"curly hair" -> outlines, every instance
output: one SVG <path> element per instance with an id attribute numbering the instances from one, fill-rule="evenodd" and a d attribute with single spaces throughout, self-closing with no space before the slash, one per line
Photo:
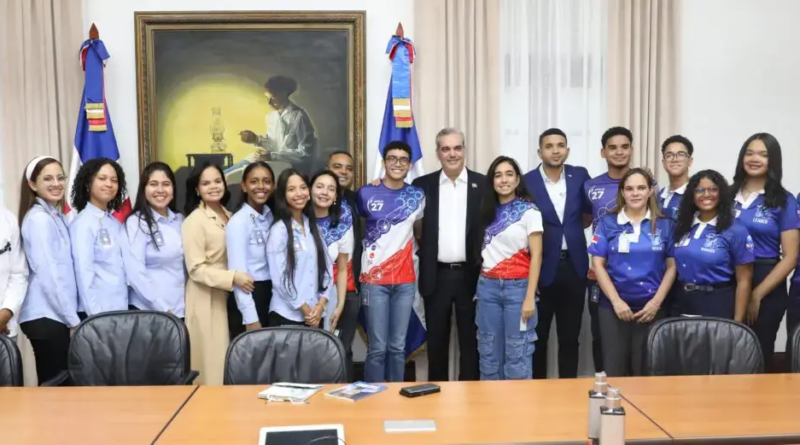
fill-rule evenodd
<path id="1" fill-rule="evenodd" d="M 675 240 L 679 240 L 691 231 L 695 215 L 698 209 L 695 203 L 695 191 L 701 179 L 708 179 L 716 185 L 719 189 L 717 211 L 717 217 L 716 232 L 721 233 L 726 230 L 732 225 L 734 220 L 733 211 L 733 197 L 731 189 L 726 179 L 718 172 L 714 170 L 704 170 L 697 173 L 691 177 L 680 203 L 678 211 L 678 217 L 675 227 Z"/>
<path id="2" fill-rule="evenodd" d="M 116 171 L 118 182 L 118 188 L 116 196 L 107 204 L 107 211 L 114 211 L 119 210 L 127 193 L 124 171 L 118 163 L 108 158 L 95 158 L 89 160 L 81 166 L 76 176 L 71 193 L 71 197 L 73 205 L 79 212 L 83 210 L 90 201 L 91 193 L 91 188 L 95 177 L 102 167 L 106 165 L 111 165 Z"/>

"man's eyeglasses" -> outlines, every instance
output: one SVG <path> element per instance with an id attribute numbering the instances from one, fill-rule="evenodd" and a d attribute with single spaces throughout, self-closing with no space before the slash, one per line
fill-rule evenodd
<path id="1" fill-rule="evenodd" d="M 699 196 L 704 195 L 707 191 L 710 195 L 715 196 L 713 195 L 718 195 L 719 191 L 719 187 L 713 186 L 711 187 L 699 187 L 695 188 L 695 195 Z"/>
<path id="2" fill-rule="evenodd" d="M 394 165 L 399 163 L 399 165 L 404 167 L 409 165 L 410 163 L 410 158 L 406 157 L 387 156 L 384 162 L 388 165 Z"/>
<path id="3" fill-rule="evenodd" d="M 685 160 L 689 158 L 691 156 L 686 152 L 680 152 L 676 153 L 670 152 L 668 152 L 663 155 L 664 160 L 670 161 L 674 159 L 681 160 Z"/>

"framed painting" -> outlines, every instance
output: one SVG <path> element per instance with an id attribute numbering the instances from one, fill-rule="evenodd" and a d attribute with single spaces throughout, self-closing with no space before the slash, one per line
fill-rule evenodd
<path id="1" fill-rule="evenodd" d="M 277 177 L 285 168 L 294 168 L 309 175 L 325 167 L 328 156 L 335 151 L 347 151 L 353 155 L 356 188 L 365 182 L 365 11 L 310 12 L 136 12 L 135 17 L 137 69 L 138 123 L 140 170 L 153 161 L 164 161 L 176 172 L 176 202 L 182 210 L 185 183 L 193 167 L 208 162 L 217 163 L 224 170 L 230 191 L 237 192 L 243 169 L 256 159 L 270 163 Z"/>

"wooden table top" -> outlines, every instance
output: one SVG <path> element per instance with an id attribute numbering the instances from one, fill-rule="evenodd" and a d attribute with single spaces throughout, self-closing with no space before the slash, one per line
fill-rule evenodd
<path id="1" fill-rule="evenodd" d="M 620 388 L 622 397 L 643 412 L 677 441 L 709 443 L 713 436 L 716 443 L 800 443 L 800 374 L 765 374 L 757 375 L 661 377 L 655 378 L 609 378 L 610 384 Z"/>
<path id="2" fill-rule="evenodd" d="M 591 387 L 592 379 L 567 379 L 569 380 L 441 383 L 442 393 L 411 399 L 398 395 L 399 388 L 408 384 L 388 384 L 390 389 L 356 402 L 352 402 L 325 397 L 323 393 L 343 385 L 329 385 L 311 398 L 307 405 L 293 405 L 286 403 L 270 403 L 257 399 L 257 393 L 267 386 L 237 386 L 233 387 L 201 386 L 158 440 L 157 444 L 176 444 L 197 445 L 201 444 L 256 445 L 261 427 L 269 426 L 343 423 L 347 445 L 531 443 L 535 442 L 586 443 L 588 391 Z M 627 408 L 626 435 L 628 439 L 654 439 L 654 443 L 669 441 L 668 436 L 638 411 L 624 404 Z M 411 419 L 435 420 L 437 431 L 430 433 L 385 434 L 383 428 L 384 420 L 407 420 Z"/>
<path id="3" fill-rule="evenodd" d="M 146 445 L 152 442 L 196 387 L 192 386 L 167 387 L 126 387 L 0 388 L 0 444 L 41 445 L 115 444 Z"/>

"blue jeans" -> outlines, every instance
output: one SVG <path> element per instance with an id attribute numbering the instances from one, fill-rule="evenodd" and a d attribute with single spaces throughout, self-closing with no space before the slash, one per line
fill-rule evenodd
<path id="1" fill-rule="evenodd" d="M 368 327 L 368 351 L 365 364 L 365 381 L 370 382 L 402 382 L 404 378 L 406 337 L 416 291 L 415 283 L 392 285 L 377 285 L 364 283 L 361 290 L 362 304 L 365 308 Z"/>
<path id="2" fill-rule="evenodd" d="M 477 288 L 477 307 L 478 349 L 480 360 L 480 380 L 532 379 L 533 359 L 537 337 L 535 329 L 538 322 L 538 310 L 527 322 L 524 330 L 521 330 L 521 307 L 527 291 L 528 279 L 515 279 L 509 280 L 488 278 L 481 276 Z"/>

